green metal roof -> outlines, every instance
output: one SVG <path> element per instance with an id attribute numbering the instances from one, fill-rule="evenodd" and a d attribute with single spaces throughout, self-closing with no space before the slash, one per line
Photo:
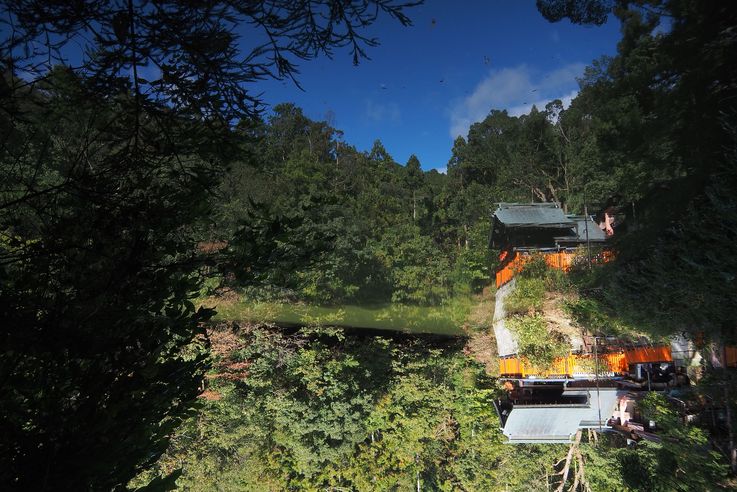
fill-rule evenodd
<path id="1" fill-rule="evenodd" d="M 497 209 L 494 213 L 494 217 L 506 227 L 556 228 L 568 228 L 576 226 L 576 222 L 566 216 L 561 208 L 555 203 L 523 204 L 500 203 Z"/>
<path id="2" fill-rule="evenodd" d="M 565 241 L 575 241 L 581 243 L 588 241 L 586 235 L 587 221 L 585 216 L 581 215 L 570 215 L 567 217 L 574 221 L 576 225 L 573 230 L 576 235 L 569 237 L 556 237 L 556 240 Z M 589 217 L 588 224 L 588 240 L 592 242 L 603 242 L 607 240 L 605 233 L 594 220 Z"/>

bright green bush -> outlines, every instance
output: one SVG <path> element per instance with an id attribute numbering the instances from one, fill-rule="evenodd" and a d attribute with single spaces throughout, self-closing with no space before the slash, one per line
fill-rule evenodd
<path id="1" fill-rule="evenodd" d="M 429 236 L 422 235 L 416 226 L 399 226 L 387 231 L 383 238 L 377 252 L 391 278 L 391 285 L 392 289 L 391 302 L 422 305 L 435 305 L 451 296 L 450 271 L 450 265 L 448 259 Z"/>
<path id="2" fill-rule="evenodd" d="M 545 257 L 541 254 L 534 254 L 531 260 L 526 263 L 520 272 L 519 277 L 524 278 L 529 278 L 542 279 L 546 277 L 550 269 L 545 261 Z"/>
<path id="3" fill-rule="evenodd" d="M 413 490 L 419 480 L 422 490 L 495 490 L 498 483 L 521 484 L 531 481 L 530 470 L 539 470 L 553 459 L 528 450 L 504 445 L 497 416 L 490 401 L 500 395 L 493 381 L 484 375 L 483 369 L 461 353 L 462 344 L 435 343 L 417 340 L 392 341 L 388 339 L 297 335 L 291 337 L 256 327 L 241 339 L 241 344 L 224 363 L 245 368 L 242 378 L 213 378 L 210 390 L 220 396 L 203 402 L 200 417 L 191 419 L 177 434 L 166 456 L 144 477 L 149 479 L 177 468 L 183 470 L 176 486 L 191 490 Z"/>
<path id="4" fill-rule="evenodd" d="M 519 277 L 516 282 L 513 292 L 505 299 L 505 309 L 509 315 L 523 315 L 541 311 L 543 306 L 544 297 L 546 288 L 544 279 L 533 277 Z"/>
<path id="5" fill-rule="evenodd" d="M 535 254 L 529 262 L 525 264 L 518 277 L 524 279 L 538 279 L 544 281 L 546 290 L 551 291 L 558 291 L 565 292 L 571 289 L 572 285 L 571 280 L 566 272 L 555 268 L 551 268 L 546 262 L 545 257 L 541 254 Z"/>
<path id="6" fill-rule="evenodd" d="M 570 345 L 565 336 L 556 332 L 549 332 L 544 318 L 538 314 L 525 316 L 515 316 L 507 320 L 507 325 L 516 335 L 519 349 L 518 353 L 529 360 L 534 365 L 541 368 L 549 367 L 556 357 L 562 357 L 568 353 Z"/>

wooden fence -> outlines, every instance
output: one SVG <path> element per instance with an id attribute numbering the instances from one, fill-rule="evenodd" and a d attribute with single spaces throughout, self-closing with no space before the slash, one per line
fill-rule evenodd
<path id="1" fill-rule="evenodd" d="M 727 345 L 724 350 L 725 350 L 725 365 L 728 367 L 733 367 L 737 368 L 737 346 L 733 346 Z"/>
<path id="2" fill-rule="evenodd" d="M 565 357 L 556 358 L 550 367 L 543 369 L 537 368 L 524 358 L 515 356 L 499 358 L 501 377 L 517 377 L 526 378 L 532 376 L 554 378 L 571 378 L 575 376 L 592 375 L 596 373 L 596 361 L 592 354 L 570 354 Z M 614 376 L 620 374 L 627 373 L 631 364 L 658 362 L 669 362 L 673 361 L 670 346 L 656 346 L 654 347 L 641 347 L 614 352 L 599 354 L 599 375 Z"/>
<path id="3" fill-rule="evenodd" d="M 582 260 L 581 254 L 574 250 L 557 250 L 553 251 L 539 251 L 535 252 L 521 251 L 515 251 L 511 252 L 511 258 L 500 268 L 496 271 L 496 287 L 499 288 L 508 282 L 523 269 L 524 265 L 533 260 L 538 255 L 544 257 L 546 264 L 551 268 L 567 272 L 576 264 Z M 609 262 L 613 257 L 613 252 L 606 250 L 598 252 L 592 259 L 592 262 L 597 264 Z"/>

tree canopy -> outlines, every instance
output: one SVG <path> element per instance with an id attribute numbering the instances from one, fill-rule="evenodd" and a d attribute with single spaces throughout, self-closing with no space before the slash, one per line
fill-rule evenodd
<path id="1" fill-rule="evenodd" d="M 208 344 L 202 323 L 213 313 L 195 305 L 203 259 L 197 243 L 205 238 L 213 194 L 235 152 L 236 126 L 249 128 L 261 109 L 251 83 L 267 77 L 295 77 L 298 62 L 347 47 L 356 64 L 377 41 L 363 32 L 381 13 L 408 25 L 403 3 L 384 0 L 373 2 L 155 2 L 132 1 L 80 2 L 7 1 L 2 3 L 2 50 L 0 182 L 0 297 L 3 347 L 0 407 L 6 425 L 0 449 L 0 480 L 7 489 L 119 489 L 163 452 L 170 435 L 201 390 Z"/>
<path id="2" fill-rule="evenodd" d="M 425 487 L 443 490 L 585 488 L 645 490 L 716 487 L 725 482 L 724 459 L 704 449 L 712 443 L 703 422 L 685 424 L 669 401 L 651 397 L 643 408 L 663 425 L 663 442 L 632 447 L 615 435 L 600 440 L 582 434 L 570 451 L 588 471 L 563 476 L 562 447 L 505 447 L 490 400 L 502 396 L 502 387 L 470 357 L 471 348 L 460 341 L 353 337 L 318 320 L 295 334 L 262 326 L 214 325 L 207 297 L 339 307 L 346 304 L 449 305 L 456 298 L 487 292 L 496 261 L 487 244 L 494 202 L 559 202 L 568 214 L 614 208 L 626 219 L 612 242 L 617 260 L 580 278 L 573 317 L 602 329 L 626 322 L 653 336 L 683 333 L 696 339 L 735 341 L 737 190 L 737 9 L 730 4 L 675 0 L 537 0 L 546 19 L 597 25 L 615 17 L 623 28 L 617 54 L 595 60 L 580 79 L 580 91 L 567 108 L 558 99 L 518 117 L 496 107 L 454 142 L 446 174 L 424 170 L 416 155 L 398 164 L 378 139 L 369 150 L 357 150 L 331 121 L 315 121 L 294 104 L 282 103 L 264 112 L 257 81 L 271 77 L 297 80 L 300 61 L 347 53 L 358 64 L 379 41 L 366 33 L 382 17 L 408 25 L 407 9 L 416 3 L 390 0 L 357 1 L 167 2 L 140 0 L 56 2 L 3 1 L 0 78 L 0 409 L 4 422 L 0 451 L 0 484 L 8 490 L 210 487 L 302 489 L 351 487 L 362 490 Z M 545 363 L 567 351 L 564 343 L 548 343 L 543 319 L 517 298 L 524 353 Z M 729 426 L 733 378 L 712 370 L 693 398 L 722 402 Z M 547 279 L 528 279 L 520 292 L 543 304 Z"/>

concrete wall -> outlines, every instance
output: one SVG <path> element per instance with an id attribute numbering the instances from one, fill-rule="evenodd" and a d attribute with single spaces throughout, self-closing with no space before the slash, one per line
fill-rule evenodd
<path id="1" fill-rule="evenodd" d="M 518 345 L 514 336 L 505 325 L 505 319 L 506 313 L 504 307 L 505 299 L 514 289 L 517 280 L 513 279 L 497 290 L 496 294 L 493 321 L 493 326 L 495 334 L 499 356 L 515 355 L 518 351 Z"/>

